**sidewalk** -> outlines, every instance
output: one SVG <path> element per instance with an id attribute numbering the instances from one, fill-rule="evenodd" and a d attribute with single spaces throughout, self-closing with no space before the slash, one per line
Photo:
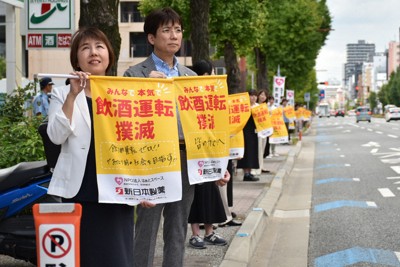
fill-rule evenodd
<path id="1" fill-rule="evenodd" d="M 243 173 L 239 168 L 233 176 L 233 206 L 230 210 L 234 212 L 239 216 L 235 219 L 243 222 L 241 227 L 236 226 L 220 227 L 215 231 L 228 241 L 228 246 L 216 246 L 208 245 L 206 249 L 199 250 L 189 247 L 188 242 L 191 232 L 189 224 L 186 244 L 185 259 L 184 266 L 192 267 L 219 266 L 224 267 L 247 266 L 252 256 L 254 249 L 260 238 L 260 233 L 264 228 L 266 221 L 265 217 L 270 216 L 280 196 L 282 189 L 282 181 L 284 177 L 290 173 L 294 163 L 294 159 L 298 154 L 301 148 L 301 141 L 294 145 L 276 145 L 276 151 L 280 156 L 269 159 L 264 159 L 264 168 L 272 172 L 259 174 L 260 181 L 256 182 L 243 182 Z M 162 233 L 161 228 L 158 234 L 157 245 L 155 254 L 154 267 L 161 266 L 162 260 L 162 250 L 163 246 Z"/>

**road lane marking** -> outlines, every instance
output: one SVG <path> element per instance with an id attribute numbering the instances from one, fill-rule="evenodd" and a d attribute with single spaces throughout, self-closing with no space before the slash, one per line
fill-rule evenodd
<path id="1" fill-rule="evenodd" d="M 378 190 L 384 198 L 385 197 L 395 197 L 395 196 L 392 191 L 388 188 L 378 188 Z"/>
<path id="2" fill-rule="evenodd" d="M 338 200 L 340 201 L 336 201 L 319 204 L 314 206 L 314 212 L 319 212 L 326 211 L 331 209 L 335 209 L 345 207 L 350 207 L 369 208 L 377 208 L 377 206 L 375 202 L 369 201 L 360 201 L 342 200 Z"/>
<path id="3" fill-rule="evenodd" d="M 388 134 L 388 137 L 394 138 L 398 138 L 398 136 L 394 135 Z"/>
<path id="4" fill-rule="evenodd" d="M 353 265 L 359 263 L 369 263 L 382 265 L 387 266 L 400 266 L 399 259 L 399 252 L 392 251 L 388 250 L 369 248 L 353 247 L 348 249 L 335 252 L 328 254 L 315 258 L 314 263 L 314 267 L 323 267 L 327 266 L 332 267 L 340 267 Z"/>
<path id="5" fill-rule="evenodd" d="M 377 134 L 382 134 L 384 133 L 380 131 L 376 131 Z"/>
<path id="6" fill-rule="evenodd" d="M 398 174 L 400 174 L 400 166 L 391 166 L 392 169 Z"/>
<path id="7" fill-rule="evenodd" d="M 328 178 L 324 179 L 321 179 L 317 180 L 315 184 L 317 185 L 330 183 L 339 182 L 358 182 L 361 180 L 358 178 Z"/>
<path id="8" fill-rule="evenodd" d="M 370 153 L 373 154 L 377 153 L 379 151 L 377 150 L 379 149 L 375 148 L 371 150 Z"/>
<path id="9" fill-rule="evenodd" d="M 376 142 L 368 142 L 368 143 L 361 145 L 364 147 L 380 147 L 380 144 Z"/>

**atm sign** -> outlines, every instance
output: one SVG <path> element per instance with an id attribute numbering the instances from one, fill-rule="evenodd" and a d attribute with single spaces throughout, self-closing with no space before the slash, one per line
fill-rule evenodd
<path id="1" fill-rule="evenodd" d="M 30 33 L 29 35 L 28 33 L 27 48 L 69 48 L 71 40 L 71 36 L 73 36 L 69 33 Z"/>

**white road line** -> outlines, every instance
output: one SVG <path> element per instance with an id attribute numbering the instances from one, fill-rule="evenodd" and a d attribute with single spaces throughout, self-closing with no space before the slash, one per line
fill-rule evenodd
<path id="1" fill-rule="evenodd" d="M 394 253 L 399 261 L 400 263 L 400 252 L 396 252 L 396 250 Z"/>
<path id="2" fill-rule="evenodd" d="M 373 129 L 368 128 L 367 130 L 369 131 L 373 131 Z"/>
<path id="3" fill-rule="evenodd" d="M 398 138 L 398 136 L 394 135 L 388 134 L 388 137 L 394 138 Z"/>
<path id="4" fill-rule="evenodd" d="M 395 196 L 392 191 L 388 188 L 378 188 L 378 190 L 384 198 L 385 197 L 395 197 Z"/>
<path id="5" fill-rule="evenodd" d="M 378 149 L 376 148 L 373 149 L 369 152 L 372 154 L 373 154 L 377 153 Z"/>
<path id="6" fill-rule="evenodd" d="M 391 166 L 392 169 L 398 174 L 400 174 L 400 166 Z"/>
<path id="7" fill-rule="evenodd" d="M 352 165 L 350 164 L 345 164 L 346 167 L 350 167 Z"/>
<path id="8" fill-rule="evenodd" d="M 388 177 L 386 178 L 390 180 L 393 179 L 400 179 L 400 176 L 395 176 L 397 177 Z"/>
<path id="9" fill-rule="evenodd" d="M 376 131 L 377 134 L 382 134 L 384 133 L 380 131 Z"/>

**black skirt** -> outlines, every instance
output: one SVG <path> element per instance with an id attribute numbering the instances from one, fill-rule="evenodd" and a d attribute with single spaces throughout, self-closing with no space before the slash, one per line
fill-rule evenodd
<path id="1" fill-rule="evenodd" d="M 244 140 L 244 153 L 243 158 L 237 161 L 237 168 L 242 169 L 259 169 L 258 146 L 258 137 L 256 131 L 255 133 L 256 128 L 254 120 L 252 116 L 251 115 L 243 130 Z"/>
<path id="2" fill-rule="evenodd" d="M 226 216 L 219 189 L 215 182 L 207 182 L 202 184 L 197 184 L 195 187 L 195 193 L 188 221 L 190 223 L 204 223 L 206 224 L 221 223 L 226 221 Z"/>
<path id="3" fill-rule="evenodd" d="M 103 204 L 86 202 L 82 204 L 82 213 L 80 237 L 80 266 L 85 267 L 111 267 L 115 266 L 122 267 L 132 267 L 133 265 L 134 214 L 134 207 L 120 204 Z"/>

